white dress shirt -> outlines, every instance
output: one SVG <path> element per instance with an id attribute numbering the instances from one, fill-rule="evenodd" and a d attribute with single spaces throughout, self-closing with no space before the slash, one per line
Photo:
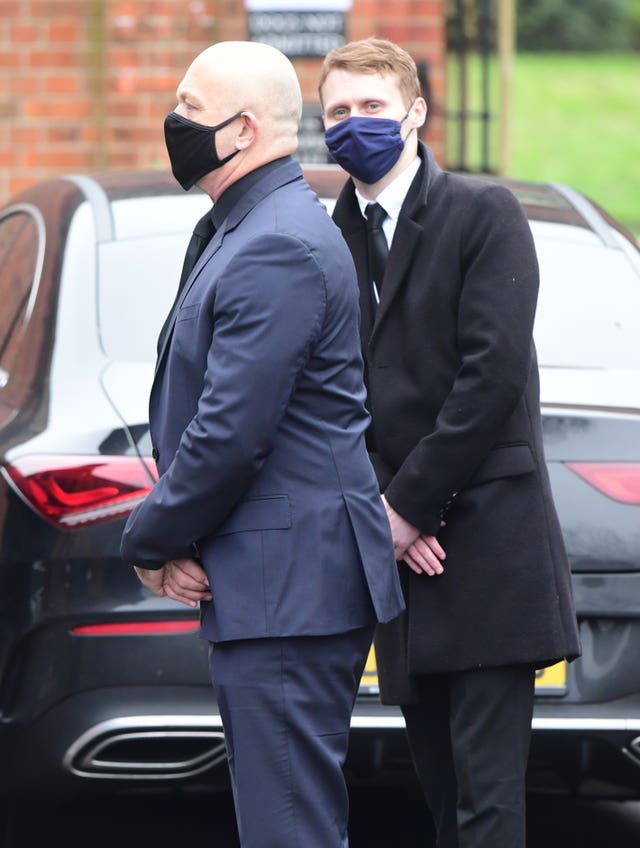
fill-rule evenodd
<path id="1" fill-rule="evenodd" d="M 365 207 L 372 202 L 378 202 L 387 213 L 387 217 L 384 221 L 382 227 L 386 237 L 387 243 L 390 249 L 401 208 L 411 184 L 420 166 L 421 159 L 417 154 L 415 159 L 388 185 L 381 191 L 374 201 L 364 198 L 356 188 L 355 192 L 362 215 L 366 220 Z"/>
<path id="2" fill-rule="evenodd" d="M 387 214 L 383 222 L 382 227 L 390 250 L 401 208 L 411 184 L 420 166 L 421 159 L 417 154 L 415 159 L 388 185 L 383 189 L 374 201 L 364 198 L 356 187 L 355 192 L 362 216 L 366 219 L 365 209 L 369 203 L 376 202 L 383 207 Z M 379 293 L 374 283 L 373 285 L 374 296 L 377 304 L 379 301 Z"/>

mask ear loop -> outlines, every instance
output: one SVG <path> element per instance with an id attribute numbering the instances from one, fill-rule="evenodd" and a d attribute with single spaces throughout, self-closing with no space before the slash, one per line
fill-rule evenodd
<path id="1" fill-rule="evenodd" d="M 412 108 L 415 103 L 415 99 L 410 106 L 408 110 L 403 119 L 401 119 L 400 124 L 404 123 L 404 122 L 409 116 Z M 411 132 L 418 129 L 416 127 L 412 127 L 406 138 L 403 139 L 403 142 L 406 142 Z"/>

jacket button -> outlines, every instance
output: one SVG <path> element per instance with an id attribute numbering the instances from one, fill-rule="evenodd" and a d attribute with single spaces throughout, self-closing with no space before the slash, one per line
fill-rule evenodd
<path id="1" fill-rule="evenodd" d="M 153 460 L 157 462 L 157 461 L 159 457 L 159 453 L 158 449 L 154 446 L 153 445 L 152 452 L 152 456 Z"/>

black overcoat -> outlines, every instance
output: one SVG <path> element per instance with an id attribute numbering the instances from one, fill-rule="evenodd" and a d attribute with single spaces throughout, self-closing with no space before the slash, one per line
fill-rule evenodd
<path id="1" fill-rule="evenodd" d="M 391 505 L 414 526 L 438 537 L 446 552 L 443 576 L 415 575 L 404 563 L 399 566 L 408 611 L 378 631 L 376 643 L 383 702 L 410 703 L 414 698 L 412 675 L 530 662 L 543 666 L 563 657 L 574 658 L 580 651 L 568 562 L 552 497 L 543 453 L 537 366 L 532 336 L 538 286 L 538 266 L 529 224 L 515 197 L 500 184 L 441 171 L 428 148 L 420 145 L 422 164 L 405 199 L 391 247 L 379 305 L 374 309 L 368 277 L 365 227 L 350 180 L 341 191 L 334 214 L 354 257 L 359 275 L 362 337 L 372 424 L 368 434 L 370 455 L 381 487 Z"/>

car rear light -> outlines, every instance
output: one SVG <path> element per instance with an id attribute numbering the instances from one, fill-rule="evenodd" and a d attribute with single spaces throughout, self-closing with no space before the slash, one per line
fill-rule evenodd
<path id="1" fill-rule="evenodd" d="M 195 632 L 199 627 L 199 620 L 195 619 L 163 620 L 105 622 L 87 625 L 78 625 L 71 630 L 74 635 L 87 636 L 147 635 L 184 633 Z"/>
<path id="2" fill-rule="evenodd" d="M 41 515 L 56 526 L 72 530 L 128 514 L 149 492 L 156 478 L 155 469 L 151 459 L 125 456 L 93 456 L 28 455 L 5 465 L 5 471 L 24 499 Z"/>
<path id="3" fill-rule="evenodd" d="M 612 499 L 627 504 L 640 505 L 640 462 L 566 462 L 566 466 L 599 491 Z"/>

